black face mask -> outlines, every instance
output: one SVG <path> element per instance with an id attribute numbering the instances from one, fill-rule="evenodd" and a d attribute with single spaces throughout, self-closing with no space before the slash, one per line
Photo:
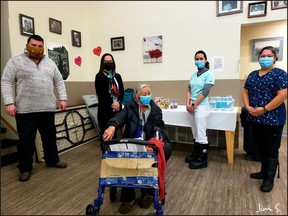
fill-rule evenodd
<path id="1" fill-rule="evenodd" d="M 111 71 L 113 68 L 114 64 L 111 62 L 106 62 L 108 63 L 104 63 L 103 68 L 108 71 Z"/>

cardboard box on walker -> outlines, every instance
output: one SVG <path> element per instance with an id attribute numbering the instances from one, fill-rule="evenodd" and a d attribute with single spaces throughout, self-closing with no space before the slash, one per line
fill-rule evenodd
<path id="1" fill-rule="evenodd" d="M 101 160 L 100 177 L 101 178 L 107 178 L 128 177 L 147 176 L 151 176 L 158 177 L 158 171 L 157 167 L 152 167 L 152 165 L 156 163 L 155 162 L 154 158 L 106 158 Z"/>

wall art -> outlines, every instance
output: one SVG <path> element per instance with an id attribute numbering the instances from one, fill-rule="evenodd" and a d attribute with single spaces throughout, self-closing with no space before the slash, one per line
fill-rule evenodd
<path id="1" fill-rule="evenodd" d="M 20 22 L 20 34 L 22 35 L 29 36 L 34 35 L 35 30 L 34 25 L 34 18 L 32 18 L 32 17 L 21 14 L 19 14 Z"/>
<path id="2" fill-rule="evenodd" d="M 272 46 L 275 50 L 279 61 L 283 59 L 283 45 L 284 37 L 269 37 L 271 38 L 266 38 L 252 39 L 251 41 L 252 59 L 253 62 L 257 62 L 259 53 L 263 47 L 268 46 Z"/>
<path id="3" fill-rule="evenodd" d="M 122 37 L 117 37 L 111 38 L 111 49 L 112 51 L 116 51 L 125 50 L 125 43 L 123 35 Z"/>
<path id="4" fill-rule="evenodd" d="M 234 14 L 241 13 L 243 12 L 243 1 L 217 1 L 216 4 L 217 17 L 222 16 Z"/>
<path id="5" fill-rule="evenodd" d="M 271 1 L 271 9 L 274 10 L 278 9 L 287 8 L 287 1 Z"/>
<path id="6" fill-rule="evenodd" d="M 48 57 L 52 59 L 56 64 L 62 76 L 65 81 L 68 77 L 70 73 L 69 70 L 69 54 L 67 50 L 64 45 L 58 44 L 48 43 L 47 48 L 48 46 Z"/>
<path id="7" fill-rule="evenodd" d="M 58 20 L 51 18 L 49 18 L 49 28 L 50 32 L 56 33 L 58 34 L 62 34 L 62 22 Z"/>
<path id="8" fill-rule="evenodd" d="M 267 8 L 267 3 L 266 1 L 264 2 L 259 2 L 249 3 L 248 8 L 248 18 L 250 18 L 266 16 Z"/>
<path id="9" fill-rule="evenodd" d="M 161 34 L 160 36 L 144 37 L 143 40 L 143 62 L 146 63 L 162 63 L 162 59 L 163 51 L 162 53 L 163 42 L 163 38 Z"/>
<path id="10" fill-rule="evenodd" d="M 79 47 L 81 47 L 81 32 L 72 30 L 71 32 L 72 40 L 72 46 Z"/>

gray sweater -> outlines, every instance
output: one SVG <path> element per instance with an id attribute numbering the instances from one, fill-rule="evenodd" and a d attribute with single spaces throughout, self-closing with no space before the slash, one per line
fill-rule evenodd
<path id="1" fill-rule="evenodd" d="M 45 56 L 42 59 L 38 65 L 33 60 L 28 57 L 27 53 L 23 53 L 9 59 L 9 60 L 4 68 L 1 81 L 1 94 L 3 99 L 4 105 L 15 104 L 16 106 L 17 113 L 46 112 L 55 111 L 57 99 L 53 92 L 55 86 L 58 94 L 59 100 L 67 101 L 66 88 L 61 74 L 54 61 Z"/>

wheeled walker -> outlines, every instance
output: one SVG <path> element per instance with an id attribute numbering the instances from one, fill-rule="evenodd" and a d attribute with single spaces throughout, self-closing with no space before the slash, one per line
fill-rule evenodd
<path id="1" fill-rule="evenodd" d="M 158 161 L 159 157 L 159 150 L 155 142 L 136 139 L 113 139 L 115 140 L 106 141 L 101 143 L 102 151 L 102 156 L 98 192 L 98 197 L 94 199 L 94 202 L 86 206 L 86 215 L 100 215 L 100 208 L 103 203 L 104 197 L 104 191 L 106 187 L 110 187 L 109 197 L 110 195 L 110 201 L 115 201 L 115 193 L 113 193 L 111 189 L 127 187 L 146 189 L 154 188 L 154 207 L 156 210 L 156 215 L 163 215 L 163 211 L 162 206 L 165 202 L 165 191 L 163 196 L 163 191 L 165 187 L 163 183 L 163 179 L 159 180 L 159 176 L 164 179 L 164 175 L 159 174 L 159 165 Z M 146 152 L 146 146 L 152 147 L 153 152 Z M 161 191 L 161 197 L 160 194 L 160 189 Z"/>

